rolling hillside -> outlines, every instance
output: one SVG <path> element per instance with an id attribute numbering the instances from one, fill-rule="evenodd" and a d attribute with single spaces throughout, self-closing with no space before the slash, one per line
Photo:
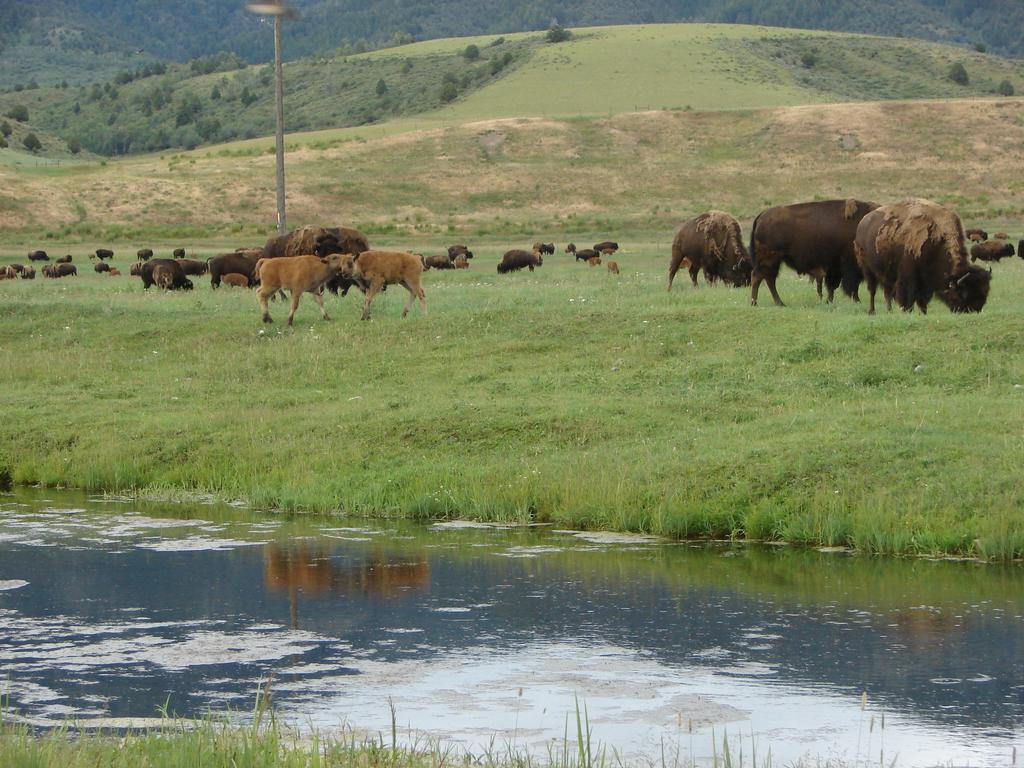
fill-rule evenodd
<path id="1" fill-rule="evenodd" d="M 729 110 L 844 101 L 982 96 L 1024 87 L 1024 62 L 920 41 L 730 25 L 697 24 L 614 27 L 580 30 L 571 41 L 552 45 L 538 34 L 436 40 L 351 56 L 318 57 L 290 63 L 286 68 L 286 123 L 291 133 L 415 118 L 418 125 L 448 125 L 472 120 L 524 116 L 555 117 L 592 116 L 661 109 Z M 163 74 L 80 88 L 44 88 L 0 95 L 0 114 L 18 106 L 28 107 L 31 125 L 82 144 L 87 150 L 108 155 L 167 150 L 268 135 L 273 131 L 271 75 L 267 67 L 239 67 L 237 59 L 223 57 L 200 66 L 222 70 L 196 75 L 196 65 L 171 67 Z M 963 63 L 969 82 L 958 85 L 947 76 L 953 63 Z M 479 53 L 467 58 L 470 46 Z"/>

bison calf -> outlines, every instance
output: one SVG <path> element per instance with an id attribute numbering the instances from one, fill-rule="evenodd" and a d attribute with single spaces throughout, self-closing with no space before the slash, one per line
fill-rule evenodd
<path id="1" fill-rule="evenodd" d="M 310 255 L 297 256 L 289 258 L 263 258 L 256 263 L 255 276 L 260 283 L 260 287 L 257 293 L 258 302 L 263 314 L 263 322 L 272 323 L 268 303 L 270 297 L 279 290 L 286 289 L 291 292 L 291 307 L 288 319 L 288 326 L 292 325 L 302 294 L 307 292 L 312 294 L 320 309 L 324 320 L 330 320 L 323 303 L 322 288 L 329 280 L 341 272 L 344 256 L 340 254 L 332 254 L 325 257 Z"/>
<path id="2" fill-rule="evenodd" d="M 427 315 L 427 305 L 421 283 L 423 265 L 420 259 L 411 253 L 370 250 L 357 255 L 345 255 L 342 265 L 342 274 L 367 286 L 364 301 L 363 320 L 369 320 L 371 302 L 377 293 L 389 284 L 401 284 L 410 294 L 402 312 L 402 318 L 406 317 L 415 299 L 419 298 L 422 314 Z"/>
<path id="3" fill-rule="evenodd" d="M 250 286 L 250 280 L 246 275 L 235 273 L 228 273 L 221 276 L 221 283 L 229 286 L 247 288 Z"/>
<path id="4" fill-rule="evenodd" d="M 619 266 L 616 261 L 612 260 L 607 261 L 607 268 L 609 273 L 617 275 L 621 274 L 620 273 Z"/>

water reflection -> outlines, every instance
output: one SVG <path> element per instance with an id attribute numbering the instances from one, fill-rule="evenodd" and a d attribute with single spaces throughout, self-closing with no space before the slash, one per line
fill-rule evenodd
<path id="1" fill-rule="evenodd" d="M 809 551 L 634 543 L 611 546 L 559 532 L 528 530 L 451 530 L 388 522 L 386 527 L 270 518 L 217 507 L 166 508 L 108 504 L 73 496 L 21 492 L 0 498 L 0 661 L 15 708 L 38 723 L 54 723 L 67 716 L 150 716 L 168 699 L 180 715 L 249 705 L 258 681 L 273 677 L 275 704 L 297 722 L 389 729 L 387 697 L 394 697 L 408 725 L 479 745 L 496 731 L 542 747 L 553 733 L 560 737 L 577 694 L 586 701 L 601 738 L 638 750 L 693 727 L 699 734 L 732 722 L 763 735 L 776 754 L 862 757 L 861 736 L 870 715 L 887 715 L 887 744 L 920 756 L 901 765 L 943 762 L 1001 763 L 1020 740 L 1024 705 L 1024 568 L 858 558 Z M 860 712 L 861 693 L 869 693 L 869 712 Z"/>
<path id="2" fill-rule="evenodd" d="M 359 595 L 373 599 L 391 599 L 414 592 L 426 592 L 430 583 L 430 568 L 425 554 L 410 556 L 390 554 L 378 547 L 369 552 L 361 562 L 340 566 L 333 561 L 331 549 L 324 545 L 300 542 L 296 544 L 269 543 L 264 549 L 264 582 L 271 592 L 283 592 L 288 595 L 290 624 L 293 629 L 299 629 L 298 607 L 300 596 L 334 596 Z"/>

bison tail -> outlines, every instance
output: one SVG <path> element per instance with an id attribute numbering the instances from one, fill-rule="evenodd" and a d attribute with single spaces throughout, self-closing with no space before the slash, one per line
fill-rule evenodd
<path id="1" fill-rule="evenodd" d="M 754 221 L 752 225 L 749 246 L 749 254 L 753 270 L 756 270 L 758 266 L 757 259 L 757 244 L 756 235 L 760 214 Z"/>
<path id="2" fill-rule="evenodd" d="M 260 273 L 261 267 L 263 263 L 266 259 L 261 257 L 257 262 L 254 268 L 253 273 L 254 279 L 261 282 Z"/>

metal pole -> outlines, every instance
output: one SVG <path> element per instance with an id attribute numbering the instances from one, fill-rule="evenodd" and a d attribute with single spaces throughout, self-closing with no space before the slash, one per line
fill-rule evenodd
<path id="1" fill-rule="evenodd" d="M 275 15 L 274 21 L 275 73 L 276 127 L 276 185 L 278 232 L 281 236 L 286 233 L 285 193 L 284 160 L 284 116 L 283 93 L 282 36 L 282 19 L 281 15 Z"/>

